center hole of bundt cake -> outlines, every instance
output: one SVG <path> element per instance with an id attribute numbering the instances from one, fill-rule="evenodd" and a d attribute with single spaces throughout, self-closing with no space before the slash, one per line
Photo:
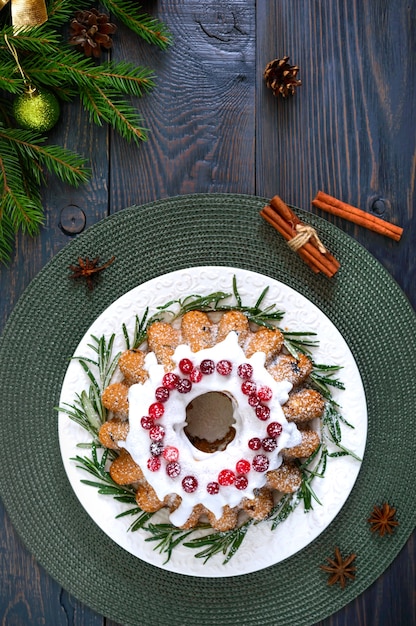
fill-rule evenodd
<path id="1" fill-rule="evenodd" d="M 236 431 L 233 425 L 235 422 L 233 415 L 233 401 L 228 395 L 222 392 L 208 392 L 193 399 L 186 409 L 186 426 L 184 430 L 187 437 L 194 447 L 202 451 L 212 453 L 220 450 L 224 450 L 233 439 Z"/>

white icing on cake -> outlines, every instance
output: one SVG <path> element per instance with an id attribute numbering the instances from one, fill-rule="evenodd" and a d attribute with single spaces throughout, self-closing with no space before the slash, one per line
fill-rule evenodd
<path id="1" fill-rule="evenodd" d="M 163 366 L 157 363 L 155 353 L 147 353 L 144 366 L 150 376 L 144 383 L 132 385 L 129 390 L 129 431 L 126 441 L 118 444 L 128 450 L 135 462 L 139 464 L 148 483 L 152 486 L 160 500 L 173 493 L 178 494 L 182 499 L 180 506 L 170 514 L 170 522 L 176 526 L 183 526 L 197 503 L 201 503 L 219 519 L 224 505 L 237 506 L 243 497 L 254 498 L 254 490 L 266 485 L 266 471 L 253 470 L 253 459 L 260 454 L 268 458 L 268 471 L 278 468 L 282 462 L 280 449 L 297 445 L 301 442 L 301 436 L 295 424 L 287 422 L 282 409 L 292 385 L 289 381 L 276 382 L 264 367 L 265 354 L 259 351 L 248 359 L 239 345 L 237 334 L 231 331 L 226 339 L 210 348 L 194 353 L 186 344 L 178 345 L 172 357 L 177 366 L 173 372 L 182 379 L 190 377 L 180 371 L 179 364 L 182 359 L 189 359 L 196 368 L 205 359 L 210 359 L 216 364 L 224 359 L 232 363 L 232 372 L 226 376 L 215 371 L 211 374 L 203 375 L 200 382 L 194 382 L 189 392 L 181 393 L 176 389 L 170 391 L 169 397 L 163 404 L 164 414 L 153 422 L 163 427 L 165 433 L 162 441 L 163 447 L 172 446 L 179 450 L 180 475 L 172 479 L 166 472 L 167 461 L 160 455 L 160 468 L 154 472 L 149 469 L 147 463 L 151 456 L 149 430 L 142 427 L 141 420 L 155 400 L 155 390 L 162 386 L 162 380 L 165 373 Z M 186 407 L 196 397 L 213 391 L 224 393 L 232 399 L 235 436 L 225 449 L 209 453 L 197 449 L 190 441 L 184 431 L 186 424 Z M 241 391 L 243 381 L 237 374 L 238 365 L 249 363 L 253 369 L 252 379 L 258 388 L 267 387 L 272 390 L 272 398 L 261 403 L 270 408 L 270 417 L 264 421 L 258 418 L 255 410 L 248 402 L 248 396 Z M 239 489 L 233 484 L 220 486 L 217 494 L 207 493 L 207 483 L 218 482 L 218 475 L 222 469 L 232 470 L 237 476 L 236 463 L 243 459 L 249 461 L 252 468 L 245 475 L 249 482 L 245 489 Z M 253 438 L 268 439 L 267 426 L 273 422 L 281 423 L 282 430 L 276 441 L 276 447 L 272 452 L 249 449 L 248 442 Z M 198 484 L 195 491 L 187 494 L 182 485 L 182 479 L 188 476 L 196 478 Z"/>

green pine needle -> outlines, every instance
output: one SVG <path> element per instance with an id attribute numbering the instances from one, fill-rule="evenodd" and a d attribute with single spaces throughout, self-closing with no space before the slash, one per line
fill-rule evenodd
<path id="1" fill-rule="evenodd" d="M 102 3 L 112 15 L 120 20 L 129 27 L 130 30 L 147 42 L 158 46 L 162 49 L 166 49 L 172 42 L 172 37 L 168 29 L 164 23 L 153 17 L 142 12 L 141 7 L 131 0 L 102 0 Z"/>

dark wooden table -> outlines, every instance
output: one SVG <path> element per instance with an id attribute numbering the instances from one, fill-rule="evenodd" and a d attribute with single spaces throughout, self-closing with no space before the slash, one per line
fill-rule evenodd
<path id="1" fill-rule="evenodd" d="M 402 0 L 308 0 L 161 0 L 141 4 L 166 22 L 174 36 L 174 45 L 165 53 L 140 41 L 121 25 L 114 41 L 113 58 L 151 66 L 157 75 L 157 85 L 153 93 L 136 102 L 150 131 L 148 142 L 139 146 L 129 145 L 107 129 L 92 126 L 78 104 L 64 106 L 61 121 L 49 138 L 86 155 L 91 161 L 93 176 L 91 183 L 75 191 L 50 177 L 43 192 L 46 223 L 38 239 L 18 238 L 11 265 L 0 268 L 0 331 L 25 287 L 41 269 L 81 228 L 79 219 L 86 215 L 86 227 L 123 208 L 170 196 L 199 192 L 235 192 L 270 197 L 277 193 L 289 203 L 311 211 L 311 200 L 319 189 L 405 227 L 400 244 L 334 217 L 332 221 L 371 252 L 395 278 L 415 308 L 416 304 L 414 243 L 416 239 L 415 192 L 416 102 L 416 3 Z M 0 615 L 2 626 L 50 625 L 95 626 L 112 624 L 68 595 L 32 558 L 14 531 L 4 509 L 0 508 Z M 369 589 L 338 613 L 324 620 L 320 625 L 410 626 L 416 623 L 415 584 L 415 538 L 414 534 L 389 568 Z M 302 85 L 293 99 L 276 99 L 263 83 L 262 71 L 269 60 L 286 55 L 299 66 Z"/>

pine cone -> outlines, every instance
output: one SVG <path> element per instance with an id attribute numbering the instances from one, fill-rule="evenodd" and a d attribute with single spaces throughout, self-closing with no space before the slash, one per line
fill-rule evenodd
<path id="1" fill-rule="evenodd" d="M 70 34 L 69 43 L 76 46 L 88 57 L 92 56 L 96 58 L 100 56 L 102 48 L 109 49 L 112 47 L 112 40 L 110 36 L 116 32 L 117 28 L 114 24 L 110 23 L 107 15 L 100 13 L 94 8 L 90 10 L 77 11 L 70 25 Z"/>
<path id="2" fill-rule="evenodd" d="M 271 88 L 275 96 L 281 95 L 284 98 L 295 94 L 296 87 L 301 86 L 301 80 L 296 78 L 299 68 L 298 66 L 293 66 L 288 63 L 290 57 L 286 56 L 281 59 L 276 59 L 268 63 L 264 71 L 264 76 L 267 87 Z"/>

